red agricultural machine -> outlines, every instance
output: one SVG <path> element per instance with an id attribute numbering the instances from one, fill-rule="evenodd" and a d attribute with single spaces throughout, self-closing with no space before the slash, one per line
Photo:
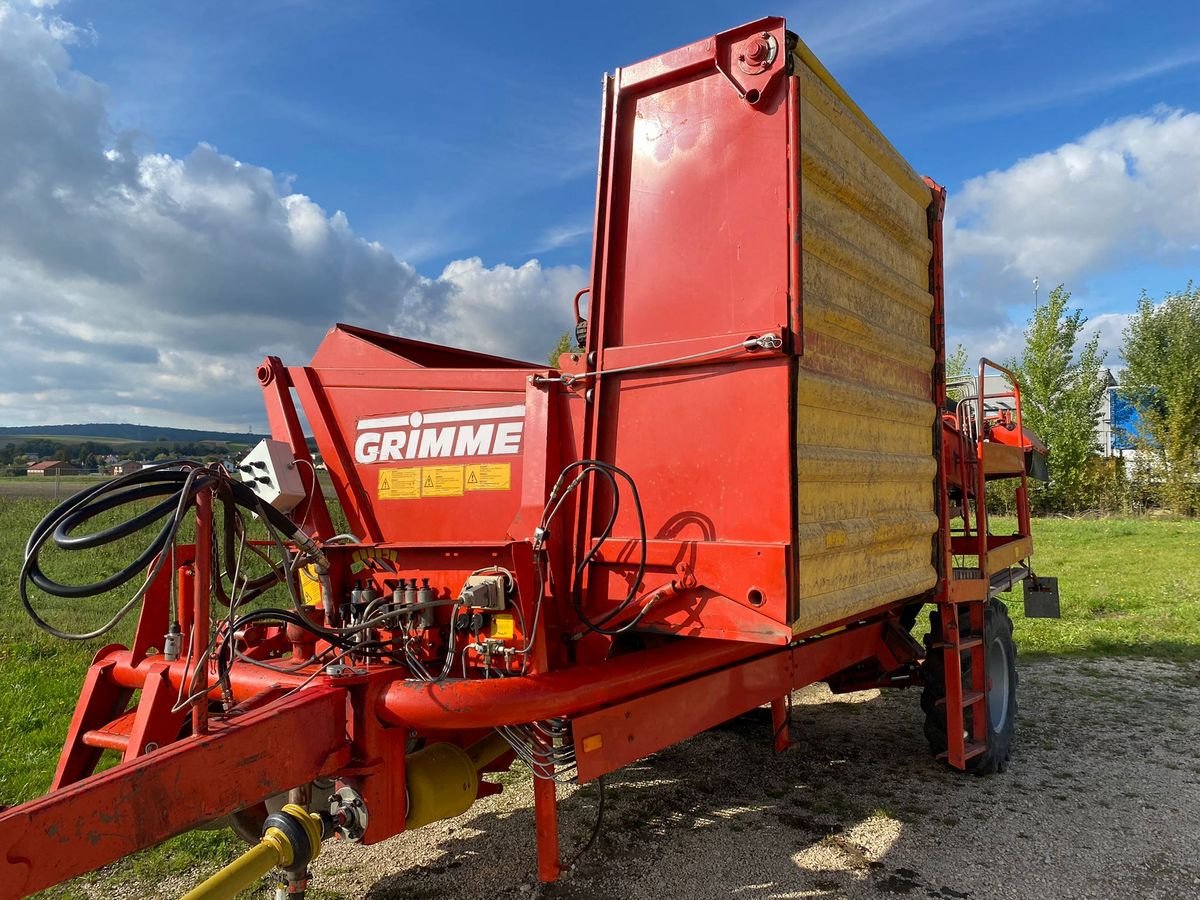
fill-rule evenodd
<path id="1" fill-rule="evenodd" d="M 951 767 L 985 773 L 1005 767 L 1013 736 L 1017 684 L 1011 622 L 996 595 L 1032 578 L 1026 479 L 1043 449 L 1023 428 L 1016 380 L 992 363 L 948 394 L 944 366 L 941 187 L 915 173 L 782 20 L 768 17 L 621 70 L 605 80 L 591 286 L 576 299 L 578 348 L 554 369 L 337 325 L 306 366 L 269 358 L 258 369 L 273 435 L 230 471 L 193 462 L 163 464 L 81 492 L 51 512 L 28 540 L 21 594 L 38 623 L 64 637 L 98 638 L 126 611 L 140 614 L 131 645 L 101 648 L 88 671 L 49 794 L 0 813 L 0 895 L 30 894 L 202 824 L 226 821 L 255 846 L 188 897 L 230 897 L 275 867 L 286 872 L 293 897 L 304 893 L 308 863 L 329 837 L 372 843 L 463 811 L 501 787 L 488 777 L 519 760 L 533 773 L 539 877 L 559 876 L 556 782 L 589 782 L 758 706 L 770 703 L 776 748 L 785 749 L 790 692 L 821 679 L 837 691 L 922 684 L 927 735 Z M 155 535 L 137 559 L 95 585 L 62 584 L 42 569 L 43 547 L 86 550 L 145 530 Z M 37 616 L 39 596 L 79 597 L 125 590 L 125 601 L 110 626 L 71 636 Z M 1015 479 L 1018 514 L 1012 534 L 993 533 L 985 499 L 994 479 Z M 349 526 L 337 534 L 307 446 L 302 410 Z M 909 632 L 927 603 L 933 627 L 924 647 Z M 130 518 L 101 529 L 97 517 L 129 504 Z M 179 535 L 194 520 L 194 543 Z"/>

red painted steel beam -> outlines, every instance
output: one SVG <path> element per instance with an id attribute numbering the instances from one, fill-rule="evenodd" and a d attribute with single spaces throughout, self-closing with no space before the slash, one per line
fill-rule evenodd
<path id="1" fill-rule="evenodd" d="M 629 654 L 606 662 L 517 678 L 467 681 L 437 684 L 396 680 L 383 693 L 375 711 L 383 721 L 423 729 L 467 729 L 519 724 L 557 716 L 578 714 L 764 653 L 764 646 L 745 642 L 683 640 L 663 648 Z"/>
<path id="2" fill-rule="evenodd" d="M 131 651 L 119 648 L 112 651 L 98 662 L 111 662 L 110 678 L 114 683 L 123 687 L 138 689 L 143 688 L 147 679 L 161 670 L 173 687 L 178 688 L 183 680 L 189 676 L 190 671 L 185 660 L 178 660 L 163 667 L 159 656 L 140 661 L 135 665 Z M 230 685 L 234 699 L 240 702 L 250 699 L 264 693 L 299 686 L 311 672 L 303 671 L 294 675 L 276 672 L 248 665 L 235 665 L 230 672 Z M 213 686 L 209 696 L 218 696 L 219 687 Z"/>
<path id="3" fill-rule="evenodd" d="M 577 719 L 573 722 L 580 782 L 586 782 L 684 740 L 768 702 L 773 702 L 795 690 L 823 679 L 883 652 L 883 624 L 875 622 L 851 628 L 790 648 L 786 648 L 641 696 L 627 703 L 613 705 Z"/>
<path id="4" fill-rule="evenodd" d="M 346 692 L 340 688 L 314 687 L 232 721 L 204 736 L 186 738 L 165 748 L 0 813 L 0 895 L 24 896 L 84 873 L 265 798 L 344 767 L 350 758 L 345 734 Z"/>

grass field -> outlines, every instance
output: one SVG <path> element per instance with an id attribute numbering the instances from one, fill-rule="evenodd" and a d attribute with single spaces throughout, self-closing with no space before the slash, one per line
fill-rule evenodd
<path id="1" fill-rule="evenodd" d="M 1131 655 L 1172 659 L 1200 659 L 1200 521 L 1148 520 L 1050 520 L 1036 522 L 1034 568 L 1040 575 L 1059 575 L 1064 616 L 1060 621 L 1024 620 L 1018 593 L 1009 599 L 1021 653 L 1076 656 Z M 45 498 L 0 494 L 0 741 L 0 804 L 12 804 L 37 796 L 47 789 L 86 667 L 99 646 L 129 637 L 133 617 L 113 635 L 93 642 L 72 643 L 55 640 L 34 628 L 22 610 L 15 588 L 26 536 L 54 502 Z M 150 877 L 211 864 L 229 857 L 238 844 L 227 832 L 194 832 L 119 864 L 117 872 Z M 103 559 L 86 558 L 87 554 L 47 555 L 47 565 L 66 579 L 87 580 L 131 557 L 138 544 L 137 536 L 111 546 Z M 79 630 L 103 621 L 115 606 L 116 597 L 105 602 L 46 600 L 46 615 Z M 70 886 L 50 896 L 75 897 Z"/>
<path id="2" fill-rule="evenodd" d="M 88 486 L 107 480 L 107 476 L 93 475 L 70 475 L 57 477 L 35 476 L 0 477 L 0 498 L 34 497 L 39 498 L 64 498 Z"/>

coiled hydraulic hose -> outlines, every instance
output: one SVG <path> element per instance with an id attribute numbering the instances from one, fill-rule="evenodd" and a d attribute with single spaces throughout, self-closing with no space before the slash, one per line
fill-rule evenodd
<path id="1" fill-rule="evenodd" d="M 90 640 L 107 634 L 136 606 L 170 555 L 165 552 L 173 543 L 184 516 L 202 490 L 216 489 L 224 501 L 241 506 L 265 517 L 270 524 L 290 538 L 299 528 L 284 514 L 262 501 L 246 484 L 233 480 L 223 468 L 188 460 L 172 460 L 86 489 L 62 501 L 37 524 L 27 542 L 19 580 L 19 595 L 27 613 L 39 628 L 59 638 L 70 640 Z M 49 540 L 63 550 L 95 549 L 129 536 L 163 519 L 167 520 L 142 552 L 120 570 L 92 583 L 66 585 L 46 575 L 40 564 L 39 553 Z M 67 632 L 50 625 L 34 609 L 28 591 L 29 582 L 46 594 L 66 599 L 88 598 L 119 588 L 146 571 L 151 567 L 142 585 L 105 625 L 84 633 Z M 165 497 L 161 502 L 111 527 L 81 535 L 72 532 L 106 511 L 157 497 Z M 258 591 L 280 579 L 276 572 L 249 583 Z"/>

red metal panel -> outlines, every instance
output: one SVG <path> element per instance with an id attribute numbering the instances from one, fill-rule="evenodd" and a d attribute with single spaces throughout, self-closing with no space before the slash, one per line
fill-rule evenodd
<path id="1" fill-rule="evenodd" d="M 782 73 L 785 63 L 783 20 L 767 20 L 618 71 L 615 106 L 617 146 L 613 162 L 621 190 L 610 220 L 606 267 L 621 273 L 602 297 L 606 347 L 641 344 L 759 328 L 766 322 L 786 321 L 788 294 L 788 147 L 785 79 L 777 77 L 762 87 L 770 92 L 757 104 L 747 102 L 730 76 L 721 70 L 720 49 L 728 43 L 768 29 L 779 45 L 773 73 Z"/>
<path id="2" fill-rule="evenodd" d="M 160 751 L 116 767 L 0 814 L 0 883 L 6 896 L 24 896 L 97 867 L 333 770 L 345 763 L 345 691 L 317 686 L 258 711 L 230 721 L 208 736 L 187 738 Z"/>
<path id="3" fill-rule="evenodd" d="M 323 457 L 330 470 L 353 531 L 369 542 L 460 543 L 504 540 L 521 506 L 527 439 L 541 430 L 542 454 L 546 453 L 545 416 L 536 410 L 525 410 L 529 376 L 542 371 L 508 360 L 502 368 L 470 368 L 465 365 L 490 365 L 496 358 L 449 349 L 441 358 L 424 344 L 419 355 L 410 349 L 416 343 L 343 326 L 328 335 L 311 367 L 290 370 Z M 477 490 L 466 467 L 483 465 L 505 472 L 503 486 Z M 414 493 L 385 489 L 383 481 L 399 470 L 402 478 L 420 479 L 425 489 Z M 413 368 L 402 352 L 418 355 L 427 364 L 447 368 Z M 539 465 L 535 492 L 545 496 L 547 470 Z M 461 467 L 452 484 L 442 485 L 442 477 Z"/>
<path id="4" fill-rule="evenodd" d="M 784 554 L 778 569 L 764 579 L 735 568 L 694 572 L 693 585 L 671 603 L 657 603 L 641 626 L 699 636 L 773 642 L 787 641 L 794 506 L 789 356 L 769 350 L 756 357 L 738 347 L 746 338 L 771 333 L 784 337 L 797 315 L 793 234 L 796 174 L 790 138 L 796 126 L 786 82 L 786 38 L 781 19 L 764 19 L 617 72 L 605 132 L 612 136 L 602 155 L 603 238 L 598 247 L 589 347 L 599 350 L 589 396 L 593 401 L 585 454 L 625 468 L 639 485 L 650 539 L 679 542 L 774 545 Z M 592 570 L 586 602 L 596 614 L 626 596 L 640 555 L 634 548 Z M 611 499 L 600 489 L 589 496 L 582 541 L 593 540 L 608 516 Z M 636 546 L 638 531 L 633 504 L 623 501 L 612 538 Z M 649 571 L 638 591 L 654 592 L 663 573 Z M 703 352 L 714 356 L 679 366 L 670 360 Z M 645 371 L 605 374 L 632 365 Z"/>
<path id="5" fill-rule="evenodd" d="M 274 440 L 287 441 L 295 458 L 308 463 L 299 467 L 308 498 L 298 512 L 297 520 L 307 532 L 317 538 L 327 538 L 333 535 L 332 524 L 302 426 L 290 393 L 291 381 L 286 368 L 278 357 L 267 357 L 258 369 L 258 378 L 264 392 L 264 398 L 271 434 Z"/>

